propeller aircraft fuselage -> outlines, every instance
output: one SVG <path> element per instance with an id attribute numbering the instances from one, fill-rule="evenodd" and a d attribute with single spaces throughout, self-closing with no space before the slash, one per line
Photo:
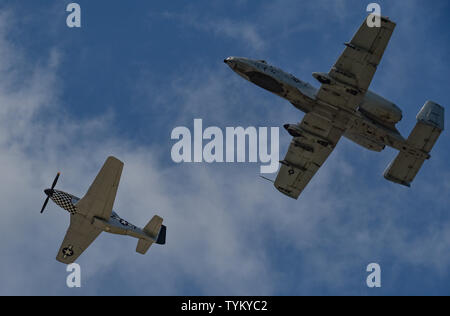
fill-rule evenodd
<path id="1" fill-rule="evenodd" d="M 116 212 L 112 211 L 111 215 L 108 221 L 103 220 L 98 218 L 94 218 L 93 224 L 107 232 L 114 234 L 123 235 L 128 235 L 137 238 L 141 238 L 147 240 L 157 242 L 149 236 L 141 229 L 127 221 L 119 216 Z M 76 216 L 77 212 L 76 202 L 80 201 L 80 198 L 65 192 L 58 190 L 46 189 L 44 192 L 54 203 L 71 214 Z"/>

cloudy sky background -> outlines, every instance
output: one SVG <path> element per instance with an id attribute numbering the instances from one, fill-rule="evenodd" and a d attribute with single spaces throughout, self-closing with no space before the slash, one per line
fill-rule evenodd
<path id="1" fill-rule="evenodd" d="M 3 215 L 0 224 L 0 294 L 127 295 L 261 295 L 350 294 L 354 295 L 409 294 L 448 294 L 450 289 L 450 170 L 448 163 L 450 148 L 448 133 L 444 132 L 410 190 L 384 180 L 381 173 L 397 153 L 391 149 L 374 154 L 344 139 L 298 200 L 290 200 L 258 177 L 260 164 L 174 164 L 170 157 L 172 128 L 182 125 L 193 129 L 193 118 L 202 118 L 205 126 L 279 126 L 300 121 L 303 114 L 281 99 L 239 78 L 222 61 L 230 55 L 264 59 L 319 87 L 310 74 L 315 71 L 327 72 L 366 16 L 366 3 L 359 1 L 208 1 L 159 3 L 144 1 L 78 1 L 82 9 L 82 29 L 66 28 L 65 1 L 1 1 L 0 8 L 0 209 Z M 370 89 L 400 105 L 405 115 L 398 128 L 405 136 L 413 129 L 416 114 L 428 98 L 446 107 L 450 104 L 448 71 L 450 66 L 449 25 L 450 2 L 444 0 L 428 3 L 413 1 L 380 2 L 384 14 L 399 23 Z M 115 206 L 121 216 L 142 227 L 155 213 L 163 216 L 168 227 L 167 246 L 153 246 L 145 257 L 135 253 L 137 240 L 103 233 L 78 261 L 82 269 L 82 289 L 66 288 L 66 270 L 55 258 L 69 222 L 68 214 L 50 203 L 44 215 L 38 214 L 45 197 L 42 190 L 50 186 L 57 171 L 63 172 L 57 188 L 82 197 L 108 155 L 114 155 L 126 162 Z M 382 289 L 368 289 L 365 284 L 367 264 L 377 261 L 382 267 Z M 280 129 L 280 155 L 284 156 L 291 137 Z"/>

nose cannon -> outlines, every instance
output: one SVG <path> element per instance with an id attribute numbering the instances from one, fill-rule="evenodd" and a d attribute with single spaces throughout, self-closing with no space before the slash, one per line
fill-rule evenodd
<path id="1" fill-rule="evenodd" d="M 224 63 L 234 70 L 234 69 L 238 63 L 237 62 L 236 58 L 234 57 L 226 57 L 228 58 L 224 59 Z"/>
<path id="2" fill-rule="evenodd" d="M 228 64 L 233 61 L 234 57 L 228 57 L 224 59 L 224 63 Z"/>

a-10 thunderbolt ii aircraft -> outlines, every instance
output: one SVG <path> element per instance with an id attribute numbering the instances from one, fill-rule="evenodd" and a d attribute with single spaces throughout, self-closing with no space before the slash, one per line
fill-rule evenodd
<path id="1" fill-rule="evenodd" d="M 61 262 L 67 264 L 73 263 L 90 245 L 98 236 L 103 231 L 110 233 L 122 235 L 128 235 L 139 239 L 136 250 L 137 253 L 145 254 L 153 243 L 161 244 L 165 244 L 166 234 L 166 227 L 162 225 L 163 219 L 158 216 L 154 216 L 152 220 L 146 225 L 144 229 L 140 229 L 121 218 L 113 211 L 113 207 L 124 163 L 113 157 L 109 157 L 100 171 L 84 197 L 80 199 L 70 194 L 54 189 L 58 180 L 60 174 L 58 173 L 51 187 L 44 191 L 47 197 L 41 210 L 42 213 L 50 199 L 62 208 L 70 213 L 70 224 L 63 242 L 61 246 L 56 259 Z"/>
<path id="2" fill-rule="evenodd" d="M 395 126 L 402 118 L 402 112 L 395 104 L 368 90 L 370 84 L 394 30 L 396 24 L 385 17 L 381 17 L 381 27 L 369 27 L 365 20 L 351 41 L 345 44 L 346 48 L 329 73 L 313 73 L 313 77 L 321 83 L 321 87 L 317 89 L 278 68 L 272 66 L 261 60 L 253 60 L 245 58 L 229 57 L 224 62 L 243 78 L 287 100 L 300 110 L 306 113 L 301 123 L 284 126 L 293 138 L 274 184 L 279 191 L 296 200 L 314 175 L 323 164 L 343 136 L 368 149 L 380 152 L 388 145 L 400 151 L 394 161 L 389 165 L 384 174 L 386 179 L 409 187 L 425 160 L 430 158 L 430 152 L 444 128 L 444 108 L 428 100 L 417 115 L 417 124 L 407 139 L 401 136 Z"/>

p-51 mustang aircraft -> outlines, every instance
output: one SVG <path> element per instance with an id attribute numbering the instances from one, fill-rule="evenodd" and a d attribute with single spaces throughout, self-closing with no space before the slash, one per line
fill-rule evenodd
<path id="1" fill-rule="evenodd" d="M 396 24 L 385 17 L 381 17 L 381 27 L 369 27 L 365 21 L 349 43 L 345 43 L 346 48 L 329 73 L 313 73 L 313 77 L 320 82 L 321 86 L 318 90 L 308 84 L 262 60 L 253 60 L 245 58 L 231 57 L 223 60 L 229 67 L 245 79 L 287 100 L 300 110 L 306 113 L 300 124 L 288 124 L 284 126 L 293 138 L 274 184 L 279 191 L 292 198 L 297 199 L 314 175 L 323 164 L 343 136 L 368 149 L 381 152 L 387 145 L 400 151 L 394 161 L 389 165 L 384 174 L 386 179 L 409 187 L 425 161 L 430 158 L 430 152 L 444 128 L 444 108 L 428 100 L 417 115 L 417 124 L 407 139 L 401 136 L 395 126 L 402 118 L 402 112 L 395 104 L 368 90 L 370 84 L 394 30 Z"/>
<path id="2" fill-rule="evenodd" d="M 121 218 L 113 211 L 113 207 L 124 163 L 113 157 L 109 157 L 100 171 L 84 197 L 80 199 L 70 194 L 54 189 L 59 178 L 60 174 L 58 173 L 50 189 L 44 191 L 47 196 L 41 211 L 42 213 L 50 199 L 71 214 L 69 227 L 56 259 L 61 262 L 67 264 L 73 263 L 90 245 L 98 236 L 103 231 L 115 234 L 124 235 L 128 235 L 139 239 L 136 250 L 137 253 L 145 254 L 153 243 L 164 245 L 166 237 L 166 227 L 162 225 L 163 219 L 158 216 L 154 216 L 152 220 L 146 225 L 144 229 L 140 229 Z"/>

